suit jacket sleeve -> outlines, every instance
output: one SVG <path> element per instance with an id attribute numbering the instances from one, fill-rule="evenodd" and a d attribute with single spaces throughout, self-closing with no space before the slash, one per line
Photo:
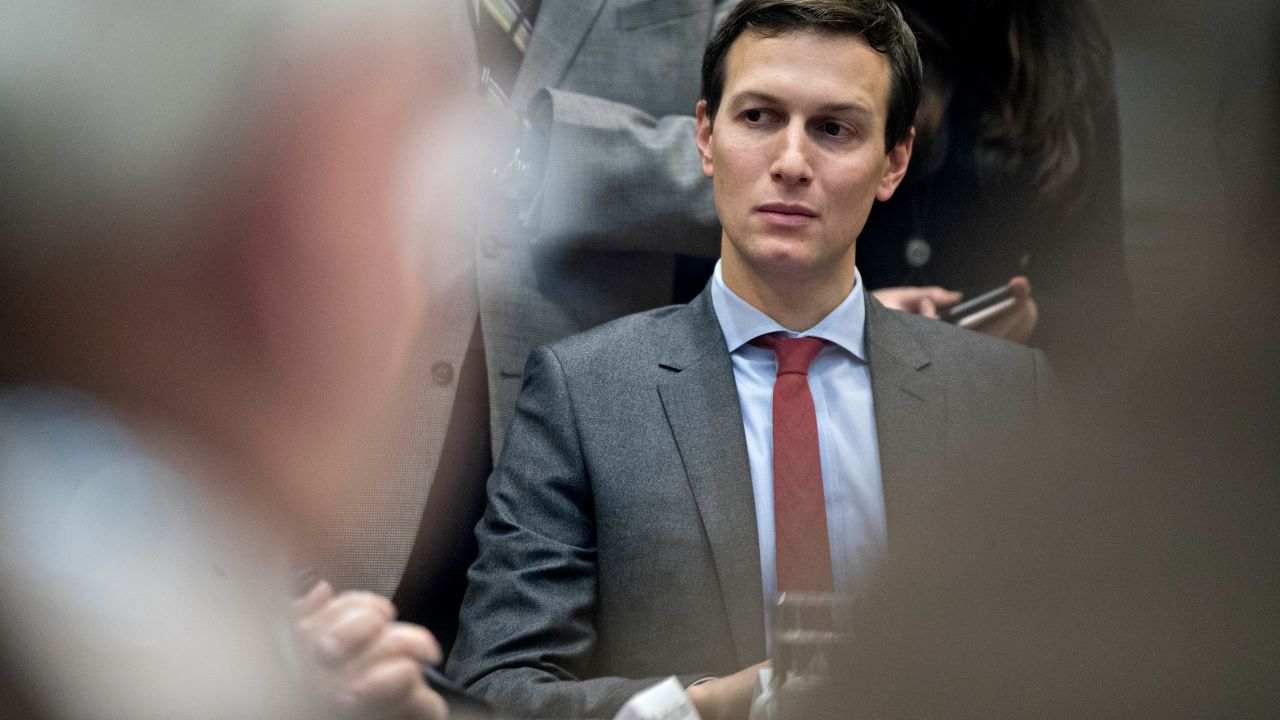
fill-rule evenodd
<path id="1" fill-rule="evenodd" d="M 710 178 L 703 176 L 695 142 L 695 121 L 692 115 L 655 118 L 629 105 L 559 89 L 542 90 L 533 102 L 534 112 L 551 118 L 543 181 L 525 218 L 538 243 L 592 250 L 647 251 L 714 256 L 719 250 L 720 229 L 712 197 Z"/>
<path id="2" fill-rule="evenodd" d="M 538 243 L 571 249 L 676 253 L 714 257 L 719 253 L 720 229 L 712 197 L 710 178 L 703 176 L 695 142 L 694 95 L 685 113 L 658 117 L 634 106 L 561 88 L 545 88 L 535 95 L 529 105 L 530 114 L 545 133 L 547 145 L 541 185 L 522 215 Z M 688 56 L 690 73 L 697 73 L 701 48 L 670 48 L 659 43 L 651 52 Z M 709 31 L 717 27 L 739 0 L 716 0 Z M 627 82 L 627 67 L 618 67 L 617 82 Z"/>
<path id="3" fill-rule="evenodd" d="M 629 697 L 661 680 L 589 676 L 596 636 L 593 614 L 596 603 L 596 541 L 591 488 L 582 457 L 569 388 L 563 368 L 553 351 L 541 347 L 530 356 L 525 372 L 525 384 L 502 456 L 488 486 L 489 505 L 477 531 L 479 557 L 470 570 L 457 642 L 448 662 L 448 673 L 505 712 L 518 717 L 612 717 Z"/>

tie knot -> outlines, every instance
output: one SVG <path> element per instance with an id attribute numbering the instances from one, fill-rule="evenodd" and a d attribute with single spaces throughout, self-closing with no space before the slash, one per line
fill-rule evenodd
<path id="1" fill-rule="evenodd" d="M 773 350 L 777 359 L 777 375 L 790 374 L 807 375 L 810 365 L 828 341 L 813 337 L 801 337 L 795 338 L 783 337 L 776 333 L 770 333 L 751 340 L 751 344 Z"/>

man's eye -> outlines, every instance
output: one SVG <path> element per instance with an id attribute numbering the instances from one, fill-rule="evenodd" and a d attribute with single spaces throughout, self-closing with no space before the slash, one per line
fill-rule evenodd
<path id="1" fill-rule="evenodd" d="M 848 129 L 836 122 L 829 121 L 821 124 L 820 127 L 823 133 L 833 137 L 839 137 L 848 135 L 849 133 Z"/>
<path id="2" fill-rule="evenodd" d="M 754 123 L 760 122 L 763 118 L 763 112 L 758 109 L 749 109 L 744 114 L 745 119 L 749 122 Z"/>

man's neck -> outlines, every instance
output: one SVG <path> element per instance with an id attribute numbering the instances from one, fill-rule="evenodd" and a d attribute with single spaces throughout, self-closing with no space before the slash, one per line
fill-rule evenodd
<path id="1" fill-rule="evenodd" d="M 748 303 L 792 332 L 802 332 L 815 326 L 846 299 L 855 287 L 856 277 L 851 264 L 848 272 L 826 274 L 821 276 L 799 275 L 781 275 L 765 277 L 753 272 L 743 264 L 730 259 L 722 259 L 721 272 L 726 287 Z"/>

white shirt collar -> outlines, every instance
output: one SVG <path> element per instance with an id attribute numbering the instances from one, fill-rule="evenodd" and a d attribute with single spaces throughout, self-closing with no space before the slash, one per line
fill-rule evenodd
<path id="1" fill-rule="evenodd" d="M 729 350 L 732 354 L 753 339 L 767 333 L 780 332 L 789 337 L 812 336 L 826 340 L 840 347 L 862 361 L 867 362 L 865 334 L 865 302 L 863 296 L 863 281 L 855 267 L 855 284 L 848 296 L 834 309 L 810 329 L 798 333 L 790 331 L 730 290 L 723 281 L 721 263 L 716 263 L 711 285 L 711 300 Z"/>

